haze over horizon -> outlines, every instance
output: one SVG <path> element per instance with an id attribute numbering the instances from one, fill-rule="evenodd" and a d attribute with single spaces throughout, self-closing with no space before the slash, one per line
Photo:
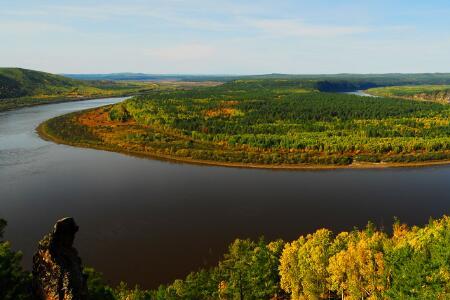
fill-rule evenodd
<path id="1" fill-rule="evenodd" d="M 270 73 L 303 74 L 370 73 L 429 73 L 450 71 L 450 42 L 449 25 L 450 2 L 441 0 L 421 1 L 358 1 L 354 0 L 334 1 L 210 1 L 202 0 L 182 1 L 178 0 L 126 1 L 122 0 L 98 1 L 94 4 L 89 1 L 26 1 L 9 1 L 0 12 L 0 37 L 4 46 L 0 50 L 0 66 L 19 67 L 58 73 L 110 73 L 129 72 L 159 74 L 266 74 Z"/>

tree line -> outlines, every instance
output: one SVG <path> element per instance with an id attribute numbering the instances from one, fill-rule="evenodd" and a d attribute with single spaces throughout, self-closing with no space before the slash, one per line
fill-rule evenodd
<path id="1" fill-rule="evenodd" d="M 177 280 L 168 285 L 162 285 L 156 290 L 145 290 L 138 287 L 130 287 L 124 282 L 113 288 L 104 281 L 102 274 L 90 268 L 84 270 L 88 277 L 89 297 L 93 300 L 120 300 L 235 299 L 409 299 L 448 299 L 450 295 L 450 218 L 446 216 L 437 220 L 431 220 L 424 226 L 409 227 L 396 220 L 390 234 L 378 229 L 371 222 L 362 230 L 357 229 L 336 234 L 327 229 L 321 229 L 290 242 L 279 240 L 267 242 L 262 238 L 256 241 L 245 239 L 236 239 L 229 247 L 227 252 L 215 267 L 190 273 L 186 278 Z M 30 299 L 30 274 L 22 269 L 20 264 L 21 254 L 11 250 L 10 243 L 1 240 L 0 248 L 0 298 L 7 300 L 18 299 L 23 300 Z M 0 233 L 2 235 L 6 222 L 0 221 Z"/>

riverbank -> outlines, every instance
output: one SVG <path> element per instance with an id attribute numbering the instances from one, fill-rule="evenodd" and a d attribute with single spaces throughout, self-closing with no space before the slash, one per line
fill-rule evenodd
<path id="1" fill-rule="evenodd" d="M 42 139 L 59 144 L 63 144 L 76 147 L 87 148 L 120 153 L 142 158 L 154 159 L 178 163 L 183 163 L 199 165 L 228 167 L 233 168 L 263 169 L 274 170 L 322 170 L 345 169 L 374 169 L 397 168 L 408 168 L 433 166 L 450 164 L 450 159 L 402 163 L 390 162 L 378 162 L 374 163 L 368 162 L 353 162 L 349 164 L 342 165 L 332 164 L 327 165 L 323 164 L 266 164 L 250 163 L 226 162 L 203 159 L 196 159 L 188 157 L 183 157 L 158 153 L 145 148 L 145 150 L 133 148 L 125 148 L 123 144 L 107 144 L 100 140 L 96 139 L 86 139 L 86 136 L 82 137 L 71 137 L 82 141 L 75 142 L 65 139 L 49 130 L 48 123 L 54 119 L 50 119 L 40 124 L 36 129 L 37 132 Z M 99 109 L 92 109 L 82 112 L 71 113 L 57 118 L 83 115 Z M 108 124 L 113 127 L 123 126 L 128 124 Z M 133 123 L 129 125 L 137 125 Z"/>
<path id="2" fill-rule="evenodd" d="M 4 112 L 28 107 L 32 107 L 36 106 L 53 104 L 84 101 L 102 99 L 113 99 L 130 97 L 133 95 L 125 95 L 109 96 L 101 95 L 96 97 L 92 96 L 88 97 L 66 98 L 58 98 L 57 100 L 51 99 L 47 99 L 29 98 L 23 99 L 19 98 L 15 99 L 8 99 L 0 100 L 0 112 Z M 22 101 L 24 100 L 29 100 L 32 102 L 25 102 L 18 104 L 13 102 L 18 101 Z"/>
<path id="3" fill-rule="evenodd" d="M 364 92 L 381 97 L 389 97 L 399 99 L 409 100 L 422 101 L 434 102 L 444 104 L 450 104 L 450 85 L 416 85 L 414 86 L 393 86 L 373 88 L 367 90 Z"/>

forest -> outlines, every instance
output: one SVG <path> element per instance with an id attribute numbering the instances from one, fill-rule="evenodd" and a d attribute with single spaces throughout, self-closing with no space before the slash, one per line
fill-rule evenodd
<path id="1" fill-rule="evenodd" d="M 213 163 L 225 165 L 287 167 L 316 166 L 367 166 L 411 163 L 416 164 L 433 161 L 448 160 L 450 156 L 450 106 L 441 103 L 380 97 L 363 97 L 339 93 L 320 92 L 314 82 L 295 80 L 233 80 L 219 86 L 169 90 L 156 90 L 115 105 L 86 112 L 63 116 L 50 120 L 42 127 L 49 137 L 70 144 L 186 161 Z"/>
<path id="2" fill-rule="evenodd" d="M 327 229 L 322 229 L 289 242 L 278 240 L 269 242 L 261 238 L 255 241 L 248 239 L 235 239 L 216 266 L 190 273 L 183 279 L 179 279 L 168 285 L 162 285 L 154 290 L 145 290 L 122 283 L 113 287 L 108 284 L 102 274 L 91 268 L 85 268 L 85 273 L 88 278 L 89 300 L 148 300 L 259 299 L 448 299 L 450 295 L 450 218 L 445 216 L 437 220 L 430 219 L 429 223 L 422 227 L 415 226 L 410 227 L 396 219 L 390 233 L 381 230 L 369 222 L 364 229 L 355 229 L 337 234 Z M 21 253 L 13 251 L 9 242 L 2 240 L 3 231 L 6 225 L 6 221 L 0 220 L 0 298 L 6 300 L 30 300 L 30 285 L 31 275 L 21 267 Z"/>
<path id="3" fill-rule="evenodd" d="M 293 80 L 307 82 L 315 82 L 324 89 L 336 91 L 344 88 L 352 90 L 363 89 L 371 87 L 410 85 L 417 85 L 432 84 L 437 85 L 450 84 L 450 73 L 426 73 L 404 74 L 319 74 L 315 75 L 307 74 L 282 74 L 278 73 L 258 75 L 185 75 L 180 74 L 175 75 L 132 73 L 114 73 L 110 74 L 64 74 L 65 77 L 82 80 L 135 81 L 176 81 L 199 82 L 205 81 L 228 82 L 239 80 Z"/>

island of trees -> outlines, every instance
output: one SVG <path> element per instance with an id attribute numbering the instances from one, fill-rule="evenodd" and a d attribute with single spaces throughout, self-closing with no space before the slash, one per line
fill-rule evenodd
<path id="1" fill-rule="evenodd" d="M 43 136 L 62 143 L 196 163 L 216 164 L 231 166 L 279 168 L 330 167 L 342 166 L 351 167 L 376 167 L 425 164 L 450 160 L 450 106 L 442 103 L 379 97 L 365 97 L 320 91 L 325 87 L 336 84 L 340 87 L 342 83 L 328 83 L 293 79 L 241 79 L 228 82 L 219 86 L 169 90 L 157 89 L 115 105 L 58 117 L 50 120 L 40 126 L 40 131 Z"/>

